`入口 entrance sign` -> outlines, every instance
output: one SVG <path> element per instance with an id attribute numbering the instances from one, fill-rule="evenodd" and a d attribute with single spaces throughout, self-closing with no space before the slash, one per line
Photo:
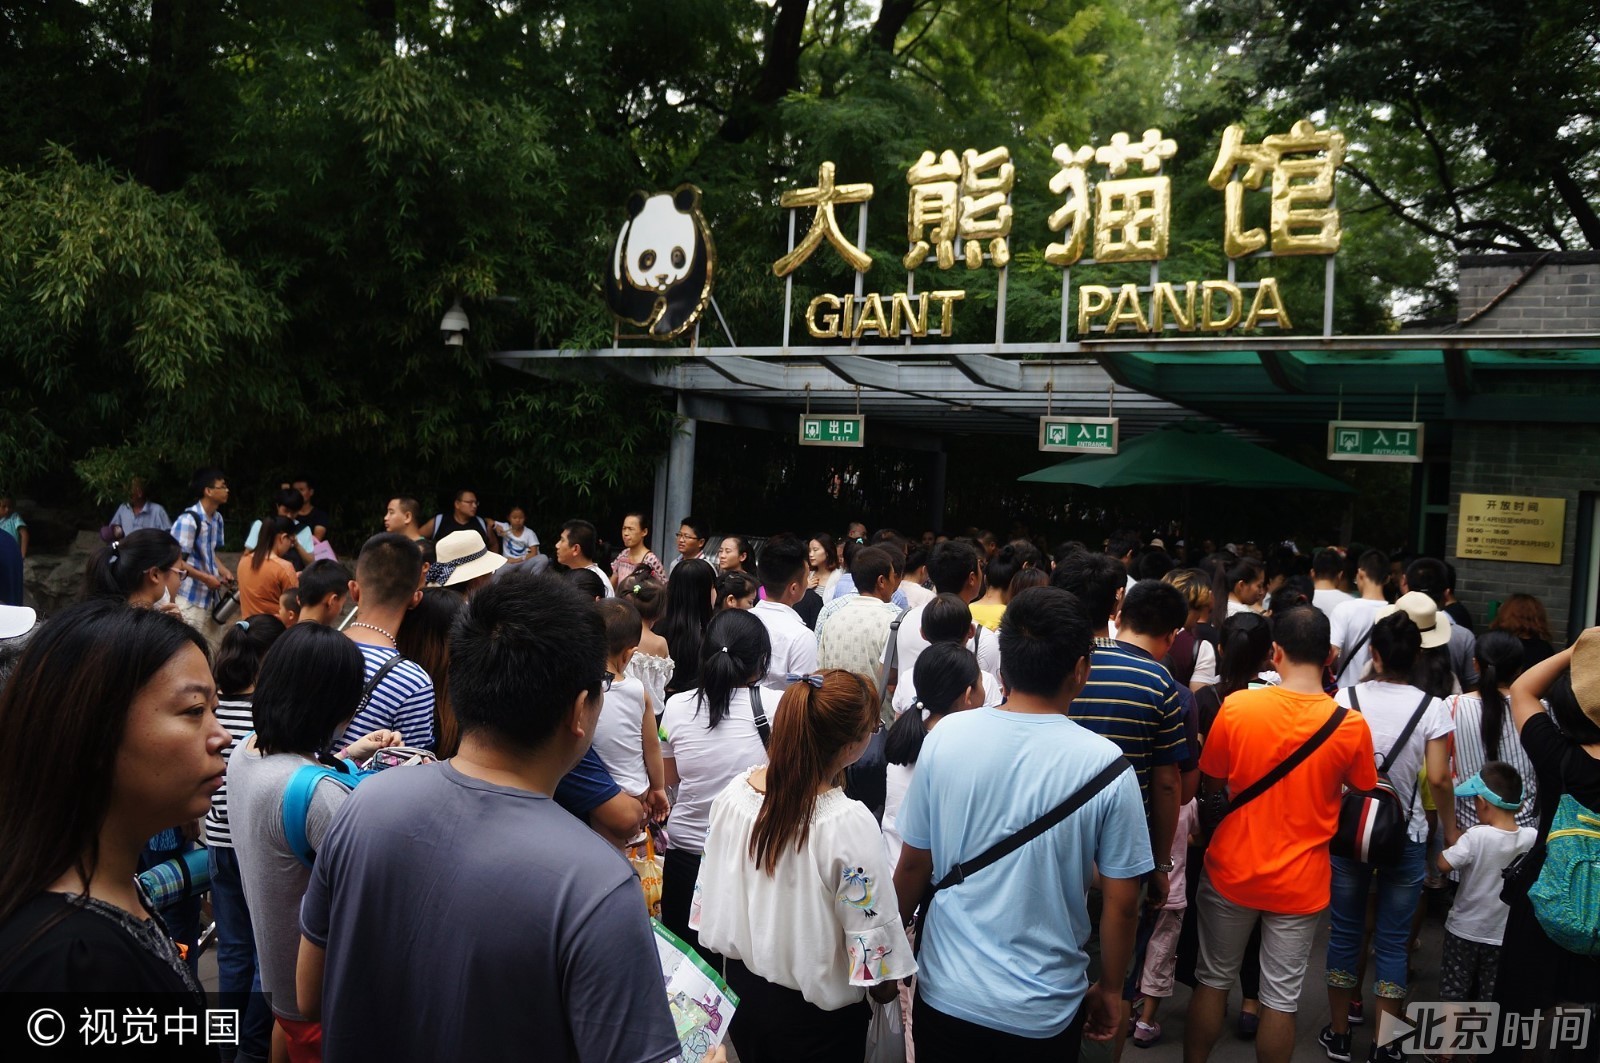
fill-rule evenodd
<path id="1" fill-rule="evenodd" d="M 1420 463 L 1423 459 L 1424 425 L 1419 422 L 1334 421 L 1329 423 L 1327 457 L 1331 460 L 1378 462 Z"/>
<path id="2" fill-rule="evenodd" d="M 802 414 L 799 419 L 799 444 L 805 446 L 864 447 L 864 418 L 860 415 L 818 415 Z"/>
<path id="3" fill-rule="evenodd" d="M 1092 417 L 1048 416 L 1040 417 L 1038 449 L 1043 452 L 1093 453 L 1111 455 L 1118 453 L 1119 443 L 1118 418 L 1112 417 L 1098 418 Z"/>
<path id="4" fill-rule="evenodd" d="M 1456 557 L 1557 565 L 1562 563 L 1565 511 L 1565 499 L 1535 497 L 1462 493 L 1459 503 Z"/>

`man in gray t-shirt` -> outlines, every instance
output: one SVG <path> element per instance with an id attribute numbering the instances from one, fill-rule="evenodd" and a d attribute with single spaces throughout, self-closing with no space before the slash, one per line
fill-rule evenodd
<path id="1" fill-rule="evenodd" d="M 300 1010 L 323 1023 L 323 1059 L 335 1063 L 381 1057 L 389 1063 L 510 1058 L 655 1063 L 676 1058 L 680 1050 L 664 991 L 657 953 L 639 885 L 622 855 L 548 796 L 588 747 L 603 698 L 605 654 L 604 630 L 594 604 L 557 576 L 518 574 L 485 587 L 470 599 L 452 635 L 450 685 L 461 728 L 460 752 L 447 763 L 391 770 L 362 783 L 340 810 L 318 856 L 302 906 L 298 980 Z"/>

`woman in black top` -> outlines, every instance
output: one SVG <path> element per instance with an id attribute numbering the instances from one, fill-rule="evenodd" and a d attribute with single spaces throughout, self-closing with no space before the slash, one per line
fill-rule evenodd
<path id="1" fill-rule="evenodd" d="M 1525 670 L 1511 688 L 1511 710 L 1522 744 L 1537 774 L 1538 840 L 1507 882 L 1502 896 L 1510 905 L 1500 956 L 1501 977 L 1497 979 L 1495 996 L 1505 1014 L 1531 1015 L 1541 1011 L 1548 1021 L 1551 1007 L 1563 1003 L 1591 1005 L 1600 997 L 1600 958 L 1569 953 L 1548 938 L 1536 917 L 1527 893 L 1544 865 L 1545 845 L 1561 796 L 1569 793 L 1581 804 L 1600 815 L 1600 704 L 1581 704 L 1573 689 L 1581 684 L 1594 691 L 1594 670 L 1600 670 L 1600 627 L 1585 632 L 1575 645 Z M 1568 1058 L 1594 1060 L 1600 1053 L 1593 1035 L 1583 1050 L 1569 1054 Z M 1502 1046 L 1496 1058 L 1517 1059 L 1520 1051 Z M 1549 1044 L 1550 1032 L 1542 1029 L 1540 1043 Z M 1550 713 L 1545 713 L 1541 698 L 1549 701 Z"/>
<path id="2" fill-rule="evenodd" d="M 216 717 L 217 696 L 201 636 L 181 620 L 114 601 L 83 602 L 61 612 L 32 638 L 0 700 L 0 992 L 130 992 L 168 994 L 169 1007 L 200 1016 L 204 997 L 134 877 L 140 850 L 150 835 L 204 815 L 222 780 L 229 735 Z M 184 1045 L 162 1042 L 173 1058 L 204 1042 L 186 1037 Z"/>

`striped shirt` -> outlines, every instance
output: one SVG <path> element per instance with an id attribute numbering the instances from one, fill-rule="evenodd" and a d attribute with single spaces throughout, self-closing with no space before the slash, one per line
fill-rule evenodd
<path id="1" fill-rule="evenodd" d="M 389 671 L 373 690 L 365 707 L 359 710 L 335 746 L 337 750 L 376 730 L 387 729 L 400 732 L 405 746 L 431 749 L 435 743 L 434 724 L 434 690 L 431 678 L 423 667 L 406 658 Z M 364 682 L 370 682 L 381 666 L 398 652 L 388 647 L 356 643 L 364 659 Z"/>
<path id="2" fill-rule="evenodd" d="M 1459 784 L 1478 772 L 1489 758 L 1483 734 L 1483 702 L 1479 693 L 1454 695 L 1445 701 L 1455 724 L 1452 762 L 1454 779 Z M 1524 800 L 1515 817 L 1518 826 L 1538 826 L 1537 800 L 1537 779 L 1534 765 L 1523 747 L 1508 703 L 1503 712 L 1498 759 L 1516 769 L 1522 779 Z M 1464 831 L 1478 823 L 1474 798 L 1454 798 L 1457 826 Z"/>
<path id="3" fill-rule="evenodd" d="M 191 566 L 213 576 L 218 576 L 216 551 L 223 543 L 224 523 L 220 513 L 214 513 L 208 519 L 201 504 L 197 503 L 181 513 L 172 526 L 171 533 L 178 541 L 184 558 Z M 180 586 L 179 602 L 210 610 L 216 599 L 216 592 L 193 578 L 185 577 Z"/>
<path id="4" fill-rule="evenodd" d="M 235 746 L 240 745 L 254 729 L 251 694 L 235 694 L 219 697 L 217 709 L 217 717 L 231 737 Z M 233 847 L 232 837 L 228 814 L 228 789 L 226 773 L 223 784 L 213 796 L 211 807 L 204 819 L 205 842 L 208 846 Z"/>
<path id="5" fill-rule="evenodd" d="M 1181 763 L 1188 755 L 1183 706 L 1178 686 L 1166 669 L 1145 651 L 1130 644 L 1097 637 L 1087 684 L 1069 708 L 1070 719 L 1116 743 L 1135 770 L 1148 813 L 1149 774 L 1154 767 Z"/>

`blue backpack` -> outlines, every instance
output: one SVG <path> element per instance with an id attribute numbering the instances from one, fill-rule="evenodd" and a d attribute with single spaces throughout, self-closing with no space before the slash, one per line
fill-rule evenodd
<path id="1" fill-rule="evenodd" d="M 306 822 L 315 788 L 323 778 L 332 778 L 350 790 L 365 778 L 377 773 L 361 769 L 351 761 L 344 761 L 349 771 L 345 772 L 322 765 L 306 765 L 296 770 L 285 790 L 282 807 L 282 815 L 285 838 L 291 850 L 303 865 L 309 868 L 313 866 L 315 855 L 306 833 Z"/>
<path id="2" fill-rule="evenodd" d="M 315 855 L 306 833 L 306 821 L 315 787 L 324 778 L 333 778 L 351 790 L 364 778 L 377 772 L 365 771 L 352 761 L 342 761 L 347 770 L 342 771 L 322 765 L 306 765 L 295 772 L 285 790 L 282 807 L 282 820 L 287 843 L 300 862 L 309 868 L 313 866 Z M 365 683 L 354 716 L 365 709 L 376 687 L 393 668 L 405 658 L 397 653 L 384 662 Z"/>
<path id="3" fill-rule="evenodd" d="M 1538 922 L 1552 942 L 1569 952 L 1585 956 L 1600 956 L 1600 814 L 1588 809 L 1570 794 L 1563 793 L 1546 840 L 1546 860 L 1528 895 Z"/>

